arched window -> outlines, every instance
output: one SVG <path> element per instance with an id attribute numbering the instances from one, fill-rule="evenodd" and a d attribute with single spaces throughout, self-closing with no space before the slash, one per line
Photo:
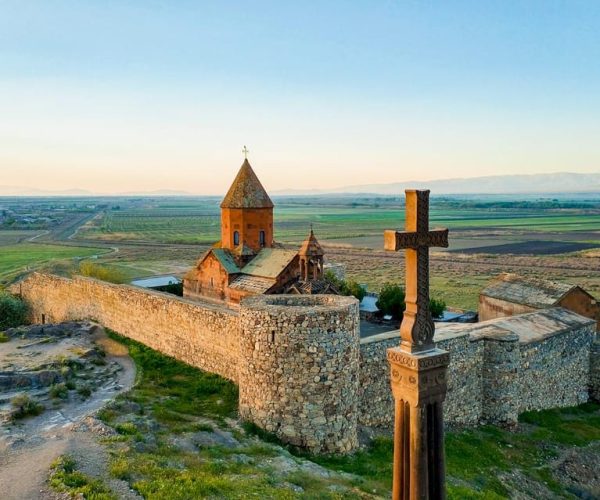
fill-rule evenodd
<path id="1" fill-rule="evenodd" d="M 237 246 L 239 245 L 239 233 L 238 231 L 234 231 L 233 235 L 234 245 Z"/>
<path id="2" fill-rule="evenodd" d="M 259 240 L 261 248 L 262 247 L 264 247 L 266 243 L 265 231 L 260 231 L 259 236 Z"/>

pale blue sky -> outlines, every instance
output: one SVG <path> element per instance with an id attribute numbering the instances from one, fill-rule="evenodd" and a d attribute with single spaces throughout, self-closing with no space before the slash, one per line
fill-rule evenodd
<path id="1" fill-rule="evenodd" d="M 567 171 L 600 172 L 600 2 L 556 1 L 284 1 L 54 1 L 0 1 L 0 184 L 57 189 L 75 187 L 111 192 L 169 188 L 209 194 L 223 193 L 242 162 L 241 147 L 248 144 L 251 162 L 268 189 L 326 187 L 354 184 L 499 174 Z"/>

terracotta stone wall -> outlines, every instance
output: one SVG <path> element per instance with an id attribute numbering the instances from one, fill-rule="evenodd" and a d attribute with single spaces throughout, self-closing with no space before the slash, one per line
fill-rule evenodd
<path id="1" fill-rule="evenodd" d="M 537 309 L 527 306 L 513 303 L 483 295 L 480 295 L 478 309 L 479 321 L 481 322 L 497 318 L 512 316 L 525 313 L 536 311 Z"/>
<path id="2" fill-rule="evenodd" d="M 228 282 L 228 275 L 218 260 L 214 255 L 210 254 L 206 258 L 202 263 L 200 270 L 194 269 L 195 279 L 193 280 L 185 278 L 184 283 L 184 296 L 194 298 L 210 297 L 219 300 L 224 300 L 227 298 Z"/>
<path id="3" fill-rule="evenodd" d="M 359 340 L 358 304 L 355 298 L 326 295 L 304 296 L 290 295 L 254 296 L 245 300 L 241 307 L 240 415 L 280 437 L 283 441 L 306 448 L 314 452 L 343 453 L 354 450 L 358 445 L 357 432 L 358 402 Z"/>
<path id="4" fill-rule="evenodd" d="M 600 304 L 581 289 L 577 287 L 568 294 L 559 302 L 559 306 L 577 313 L 585 317 L 593 319 L 597 322 L 597 331 L 600 331 Z"/>
<path id="5" fill-rule="evenodd" d="M 121 334 L 143 343 L 149 347 L 199 368 L 216 373 L 234 381 L 238 381 L 238 367 L 236 361 L 239 357 L 239 318 L 235 311 L 209 303 L 194 302 L 175 296 L 124 285 L 115 285 L 88 278 L 67 279 L 56 276 L 34 273 L 12 288 L 13 293 L 21 293 L 24 299 L 31 304 L 35 322 L 40 322 L 44 314 L 46 322 L 57 322 L 69 320 L 92 319 Z"/>
<path id="6" fill-rule="evenodd" d="M 472 342 L 467 333 L 441 335 L 436 332 L 436 343 L 439 348 L 450 352 L 450 363 L 447 376 L 448 390 L 444 404 L 444 421 L 451 425 L 476 425 L 481 418 L 483 389 L 482 378 L 483 342 Z M 361 339 L 360 350 L 359 421 L 360 425 L 379 427 L 392 427 L 394 412 L 389 377 L 389 365 L 386 359 L 386 350 L 399 344 L 399 332 L 395 331 Z"/>
<path id="7" fill-rule="evenodd" d="M 260 231 L 265 231 L 265 247 L 271 247 L 273 242 L 273 208 L 251 209 L 235 209 L 223 208 L 221 211 L 221 241 L 223 248 L 233 249 L 235 247 L 234 242 L 234 231 L 238 231 L 240 238 L 240 244 L 243 243 L 258 252 L 261 247 L 259 239 Z"/>

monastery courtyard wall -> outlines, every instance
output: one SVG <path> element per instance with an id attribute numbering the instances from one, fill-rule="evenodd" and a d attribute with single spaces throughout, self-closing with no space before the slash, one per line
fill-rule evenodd
<path id="1" fill-rule="evenodd" d="M 347 452 L 356 449 L 358 425 L 390 427 L 394 418 L 386 349 L 398 344 L 398 331 L 359 339 L 358 302 L 353 298 L 322 295 L 310 296 L 258 296 L 245 300 L 239 311 L 206 301 L 197 302 L 162 293 L 80 277 L 72 279 L 34 273 L 10 289 L 30 304 L 34 322 L 58 322 L 67 320 L 92 319 L 121 334 L 201 369 L 219 374 L 237 383 L 240 388 L 240 415 L 275 433 L 284 441 L 306 447 L 315 452 Z M 451 425 L 476 425 L 482 422 L 515 423 L 519 413 L 529 410 L 576 405 L 587 401 L 589 395 L 600 398 L 600 346 L 594 344 L 595 322 L 564 309 L 556 308 L 474 324 L 438 324 L 435 339 L 439 348 L 449 351 L 448 392 L 444 409 L 446 422 Z"/>
<path id="2" fill-rule="evenodd" d="M 600 394 L 600 346 L 595 343 L 595 321 L 560 308 L 554 308 L 521 315 L 472 324 L 437 324 L 435 338 L 438 347 L 451 353 L 447 377 L 448 389 L 444 409 L 445 422 L 451 425 L 475 425 L 479 423 L 515 424 L 519 414 L 525 411 L 578 405 L 588 401 L 588 394 L 596 400 Z M 360 401 L 359 424 L 387 427 L 393 424 L 393 400 L 389 390 L 388 368 L 384 362 L 386 349 L 399 343 L 399 333 L 395 331 L 361 339 L 360 354 Z"/>

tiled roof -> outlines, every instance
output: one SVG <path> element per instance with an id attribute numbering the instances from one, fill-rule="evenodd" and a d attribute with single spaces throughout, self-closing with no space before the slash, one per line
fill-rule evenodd
<path id="1" fill-rule="evenodd" d="M 286 292 L 287 293 L 295 291 L 300 294 L 306 294 L 311 295 L 328 293 L 333 294 L 337 294 L 337 290 L 326 280 L 311 280 L 307 281 L 299 281 L 290 286 Z"/>
<path id="2" fill-rule="evenodd" d="M 246 159 L 240 169 L 234 181 L 221 204 L 221 208 L 273 208 L 273 203 L 250 165 L 247 159 Z"/>
<path id="3" fill-rule="evenodd" d="M 545 308 L 555 305 L 563 296 L 576 287 L 574 285 L 521 276 L 514 274 L 504 273 L 497 277 L 486 287 L 481 292 L 482 295 L 501 300 L 533 307 Z"/>
<path id="4" fill-rule="evenodd" d="M 229 285 L 230 288 L 234 289 L 247 291 L 252 293 L 261 294 L 269 290 L 276 282 L 272 279 L 254 276 L 244 275 L 243 274 L 236 277 Z"/>
<path id="5" fill-rule="evenodd" d="M 233 274 L 241 272 L 230 252 L 226 249 L 217 248 L 213 248 L 211 251 L 219 261 L 228 274 Z"/>
<path id="6" fill-rule="evenodd" d="M 296 250 L 289 250 L 281 248 L 263 248 L 252 261 L 251 261 L 240 271 L 244 274 L 269 278 L 275 278 L 290 264 L 297 254 Z"/>

